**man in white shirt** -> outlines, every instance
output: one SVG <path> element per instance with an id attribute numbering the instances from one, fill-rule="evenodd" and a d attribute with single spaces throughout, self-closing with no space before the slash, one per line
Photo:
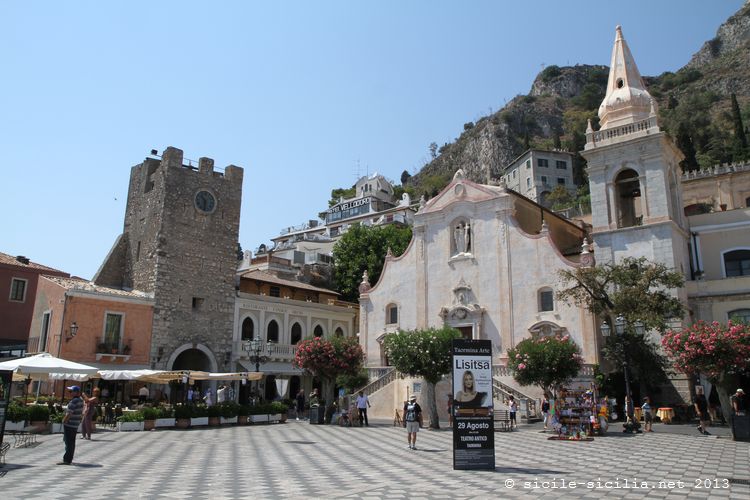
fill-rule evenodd
<path id="1" fill-rule="evenodd" d="M 217 391 L 217 403 L 222 403 L 226 401 L 226 386 L 222 384 Z"/>
<path id="2" fill-rule="evenodd" d="M 369 426 L 367 415 L 367 408 L 371 406 L 368 397 L 361 390 L 358 394 L 357 400 L 358 418 L 360 426 L 364 425 Z"/>
<path id="3" fill-rule="evenodd" d="M 146 402 L 149 396 L 149 391 L 148 389 L 145 385 L 139 389 L 139 403 L 142 404 Z"/>

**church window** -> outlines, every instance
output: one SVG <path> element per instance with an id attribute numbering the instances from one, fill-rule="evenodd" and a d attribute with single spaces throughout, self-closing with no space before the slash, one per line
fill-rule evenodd
<path id="1" fill-rule="evenodd" d="M 556 163 L 556 168 L 566 170 L 567 168 L 567 162 L 562 160 L 557 160 Z"/>
<path id="2" fill-rule="evenodd" d="M 254 323 L 252 319 L 248 317 L 244 319 L 242 325 L 241 338 L 244 342 L 244 340 L 252 340 L 254 337 Z"/>
<path id="3" fill-rule="evenodd" d="M 538 167 L 549 167 L 548 160 L 546 159 L 539 158 L 538 160 L 537 158 L 537 163 Z"/>
<path id="4" fill-rule="evenodd" d="M 554 295 L 552 290 L 548 288 L 545 288 L 539 291 L 539 312 L 554 311 Z"/>
<path id="5" fill-rule="evenodd" d="M 271 320 L 268 325 L 267 330 L 267 342 L 271 342 L 278 343 L 279 341 L 279 328 L 278 324 L 275 320 Z"/>
<path id="6" fill-rule="evenodd" d="M 386 324 L 398 324 L 398 306 L 394 304 L 389 304 L 386 309 Z"/>
<path id="7" fill-rule="evenodd" d="M 517 170 L 513 170 L 513 178 L 514 180 L 517 176 Z"/>
<path id="8" fill-rule="evenodd" d="M 334 334 L 337 337 L 343 337 L 344 335 L 344 333 L 341 327 L 337 327 Z"/>
<path id="9" fill-rule="evenodd" d="M 531 186 L 531 178 L 527 178 L 526 181 L 527 188 L 530 188 Z"/>
<path id="10" fill-rule="evenodd" d="M 730 311 L 728 314 L 728 318 L 734 323 L 738 323 L 742 322 L 742 323 L 750 325 L 750 309 L 737 309 L 739 310 Z"/>
<path id="11" fill-rule="evenodd" d="M 295 322 L 291 330 L 291 344 L 294 345 L 301 341 L 302 337 L 302 329 L 300 324 L 296 322 Z"/>
<path id="12" fill-rule="evenodd" d="M 531 160 L 529 159 L 530 160 L 526 160 L 526 168 L 529 169 L 531 168 Z"/>
<path id="13" fill-rule="evenodd" d="M 317 325 L 314 329 L 314 337 L 323 337 L 324 333 L 323 328 L 319 325 Z"/>
<path id="14" fill-rule="evenodd" d="M 623 79 L 619 79 L 616 81 L 616 85 L 618 89 L 623 87 L 624 86 L 624 82 Z"/>
<path id="15" fill-rule="evenodd" d="M 750 249 L 740 249 L 726 252 L 723 255 L 725 272 L 725 276 L 727 277 L 750 276 Z"/>
<path id="16" fill-rule="evenodd" d="M 280 287 L 276 286 L 270 286 L 269 293 L 270 296 L 273 297 L 280 297 Z"/>
<path id="17" fill-rule="evenodd" d="M 558 176 L 557 180 L 557 184 L 560 185 L 564 186 L 566 183 L 566 182 L 565 178 L 559 178 Z"/>
<path id="18" fill-rule="evenodd" d="M 616 199 L 618 211 L 618 227 L 620 228 L 637 226 L 642 224 L 643 214 L 641 208 L 641 193 L 640 184 L 637 172 L 631 169 L 625 169 L 617 175 L 615 180 L 616 190 Z"/>

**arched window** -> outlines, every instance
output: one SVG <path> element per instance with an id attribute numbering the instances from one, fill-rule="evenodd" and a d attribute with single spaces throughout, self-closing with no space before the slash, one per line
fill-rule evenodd
<path id="1" fill-rule="evenodd" d="M 725 277 L 729 277 L 746 276 L 750 275 L 750 249 L 739 249 L 726 252 L 723 255 L 725 273 Z"/>
<path id="2" fill-rule="evenodd" d="M 248 317 L 243 320 L 242 326 L 241 339 L 244 340 L 252 340 L 254 337 L 254 324 L 252 319 Z"/>
<path id="3" fill-rule="evenodd" d="M 268 324 L 267 329 L 267 342 L 271 342 L 278 343 L 279 339 L 279 328 L 278 324 L 275 320 L 271 320 Z"/>
<path id="4" fill-rule="evenodd" d="M 336 327 L 334 335 L 337 337 L 343 337 L 344 335 L 344 333 L 341 327 Z"/>
<path id="5" fill-rule="evenodd" d="M 292 345 L 296 345 L 302 338 L 302 329 L 300 324 L 296 322 L 295 322 L 291 330 L 291 343 Z"/>
<path id="6" fill-rule="evenodd" d="M 750 309 L 739 309 L 737 310 L 731 311 L 728 313 L 728 317 L 733 323 L 737 323 L 741 322 L 750 325 Z"/>
<path id="7" fill-rule="evenodd" d="M 314 329 L 314 337 L 323 337 L 324 333 L 323 328 L 319 325 L 317 325 Z"/>
<path id="8" fill-rule="evenodd" d="M 616 190 L 616 200 L 618 216 L 617 226 L 621 228 L 642 225 L 643 215 L 641 209 L 641 193 L 640 184 L 637 172 L 631 169 L 625 169 L 618 174 L 615 180 Z"/>
<path id="9" fill-rule="evenodd" d="M 395 304 L 389 304 L 386 308 L 386 324 L 398 324 L 398 306 Z"/>
<path id="10" fill-rule="evenodd" d="M 554 293 L 552 289 L 547 287 L 539 290 L 538 297 L 538 311 L 543 312 L 554 311 Z"/>

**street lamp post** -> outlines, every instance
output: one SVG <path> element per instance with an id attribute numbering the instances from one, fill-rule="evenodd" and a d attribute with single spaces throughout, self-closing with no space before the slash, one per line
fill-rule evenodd
<path id="1" fill-rule="evenodd" d="M 269 356 L 265 354 L 271 343 L 267 343 L 258 338 L 255 338 L 251 340 L 243 340 L 242 350 L 248 353 L 248 358 L 251 363 L 255 363 L 255 372 L 259 372 L 260 365 L 269 361 Z M 256 379 L 256 394 L 259 394 L 259 381 Z"/>
<path id="2" fill-rule="evenodd" d="M 626 401 L 625 408 L 627 419 L 630 423 L 635 423 L 634 412 L 634 403 L 632 396 L 629 378 L 629 369 L 627 352 L 623 350 L 623 371 L 625 382 Z M 615 320 L 615 333 L 618 337 L 622 337 L 631 326 L 628 322 L 620 313 Z M 605 320 L 601 327 L 601 332 L 604 337 L 608 337 L 611 332 L 611 328 Z M 640 321 L 636 321 L 632 326 L 638 334 L 644 333 L 644 326 Z"/>

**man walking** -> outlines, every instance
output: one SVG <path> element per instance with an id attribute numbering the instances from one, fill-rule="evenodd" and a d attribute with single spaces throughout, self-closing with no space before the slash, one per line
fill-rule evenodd
<path id="1" fill-rule="evenodd" d="M 404 425 L 407 431 L 407 437 L 408 447 L 413 450 L 417 450 L 416 445 L 417 432 L 419 431 L 421 420 L 421 406 L 416 402 L 417 398 L 415 395 L 412 395 L 409 400 L 404 406 L 403 412 L 404 416 Z"/>
<path id="2" fill-rule="evenodd" d="M 71 392 L 72 398 L 66 407 L 65 414 L 63 418 L 63 435 L 65 447 L 65 452 L 62 462 L 58 462 L 57 465 L 71 465 L 75 451 L 75 445 L 78 427 L 81 422 L 84 403 L 81 397 L 81 392 L 80 387 L 75 385 L 66 388 Z"/>
<path id="3" fill-rule="evenodd" d="M 710 424 L 710 417 L 708 411 L 708 402 L 704 394 L 704 390 L 702 386 L 696 386 L 696 396 L 694 405 L 700 424 L 698 427 L 699 432 L 704 435 L 711 435 L 706 429 Z"/>
<path id="4" fill-rule="evenodd" d="M 364 391 L 359 391 L 357 399 L 358 418 L 360 426 L 364 425 L 369 426 L 367 414 L 367 408 L 371 406 L 368 397 L 362 392 Z"/>

